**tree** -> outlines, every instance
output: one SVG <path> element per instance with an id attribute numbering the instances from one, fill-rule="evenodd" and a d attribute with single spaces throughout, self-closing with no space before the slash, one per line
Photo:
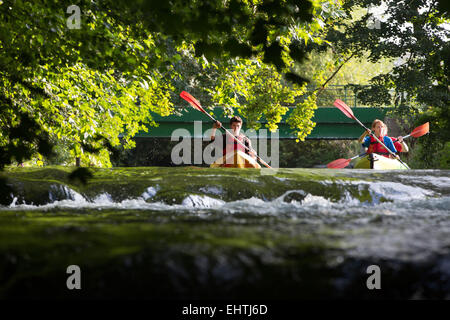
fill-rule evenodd
<path id="1" fill-rule="evenodd" d="M 171 107 L 175 101 L 172 86 L 176 81 L 175 65 L 184 57 L 180 53 L 187 48 L 195 61 L 201 64 L 216 60 L 217 72 L 225 88 L 232 81 L 224 76 L 231 64 L 249 75 L 256 62 L 262 65 L 264 70 L 276 70 L 271 83 L 276 84 L 273 92 L 281 95 L 274 105 L 263 107 L 262 111 L 270 119 L 272 130 L 284 108 L 276 109 L 280 102 L 292 100 L 285 84 L 280 84 L 282 76 L 298 85 L 306 81 L 290 69 L 294 62 L 302 61 L 307 50 L 306 42 L 320 42 L 320 31 L 329 19 L 334 19 L 338 11 L 334 1 L 272 1 L 230 0 L 190 1 L 175 0 L 170 2 L 129 0 L 125 1 L 79 1 L 78 5 L 82 12 L 81 29 L 69 29 L 68 23 L 67 5 L 55 0 L 25 1 L 0 1 L 0 24 L 3 31 L 0 36 L 0 78 L 2 82 L 0 89 L 0 129 L 1 167 L 15 160 L 20 162 L 34 155 L 50 155 L 53 141 L 62 140 L 71 147 L 73 155 L 98 164 L 109 165 L 109 155 L 120 141 L 116 137 L 123 132 L 128 147 L 133 145 L 131 138 L 139 129 L 145 130 L 147 124 L 155 125 L 149 111 L 164 115 L 174 111 Z M 293 126 L 298 128 L 302 138 L 309 129 L 312 105 L 294 114 Z M 221 99 L 213 88 L 207 88 L 217 102 Z M 255 102 L 246 113 L 256 115 Z M 238 102 L 244 110 L 246 101 L 242 100 Z"/>
<path id="2" fill-rule="evenodd" d="M 142 25 L 125 26 L 110 16 L 95 3 L 85 4 L 83 30 L 70 30 L 66 25 L 65 7 L 57 1 L 5 1 L 0 3 L 1 28 L 0 45 L 2 52 L 0 56 L 0 130 L 0 167 L 14 160 L 21 162 L 35 154 L 47 156 L 51 154 L 51 141 L 62 139 L 70 142 L 77 157 L 85 150 L 93 154 L 100 152 L 100 162 L 107 165 L 109 161 L 108 149 L 113 151 L 113 146 L 118 144 L 118 134 L 125 132 L 126 140 L 140 129 L 144 129 L 143 123 L 154 124 L 148 111 L 155 111 L 164 115 L 171 111 L 167 93 L 170 86 L 165 84 L 158 69 L 150 68 L 158 53 L 152 37 L 144 34 Z"/>

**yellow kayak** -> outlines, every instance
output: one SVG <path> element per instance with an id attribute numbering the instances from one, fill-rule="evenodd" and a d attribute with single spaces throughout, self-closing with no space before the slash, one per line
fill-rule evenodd
<path id="1" fill-rule="evenodd" d="M 231 152 L 219 158 L 213 163 L 209 166 L 212 168 L 222 167 L 239 168 L 255 168 L 260 169 L 261 167 L 257 162 L 257 160 L 252 158 L 252 157 L 243 152 L 238 150 L 238 151 Z"/>
<path id="2" fill-rule="evenodd" d="M 404 170 L 408 169 L 403 165 L 399 161 L 395 159 L 391 159 L 378 154 L 372 154 L 360 158 L 357 160 L 354 166 L 355 169 L 364 169 L 387 170 L 393 170 L 397 169 Z"/>

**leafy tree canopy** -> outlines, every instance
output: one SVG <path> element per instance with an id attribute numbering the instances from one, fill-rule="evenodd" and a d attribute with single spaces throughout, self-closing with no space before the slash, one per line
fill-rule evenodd
<path id="1" fill-rule="evenodd" d="M 293 63 L 303 60 L 306 50 L 305 43 L 321 41 L 320 33 L 328 21 L 339 16 L 338 3 L 318 0 L 306 1 L 219 0 L 199 1 L 77 1 L 77 5 L 81 10 L 80 29 L 68 28 L 74 11 L 66 10 L 73 4 L 68 1 L 44 0 L 36 1 L 6 0 L 0 2 L 0 21 L 2 32 L 0 36 L 0 105 L 0 146 L 2 166 L 14 160 L 21 162 L 37 154 L 39 158 L 50 155 L 52 142 L 70 146 L 72 155 L 99 165 L 110 165 L 109 155 L 120 142 L 117 136 L 124 135 L 126 146 L 133 147 L 132 136 L 140 130 L 146 130 L 148 124 L 157 125 L 152 119 L 151 112 L 166 115 L 174 112 L 173 105 L 180 102 L 177 96 L 180 89 L 189 88 L 189 71 L 180 67 L 187 64 L 194 69 L 201 66 L 203 76 L 210 79 L 210 83 L 203 82 L 202 90 L 212 97 L 211 103 L 239 106 L 255 125 L 261 114 L 265 114 L 270 120 L 269 128 L 274 129 L 285 109 L 280 105 L 305 92 L 303 86 L 306 79 L 292 72 Z M 312 122 L 308 122 L 313 112 L 313 105 L 291 121 L 302 139 L 312 128 Z M 284 82 L 282 73 L 295 84 Z M 308 125 L 298 125 L 304 117 Z"/>
<path id="2" fill-rule="evenodd" d="M 285 106 L 301 99 L 288 121 L 297 132 L 299 140 L 303 140 L 315 125 L 310 121 L 323 87 L 330 83 L 330 77 L 325 75 L 325 70 L 333 70 L 332 78 L 351 58 L 368 53 L 370 62 L 390 57 L 404 59 L 391 72 L 372 78 L 370 90 L 361 91 L 361 97 L 374 104 L 391 99 L 390 90 L 396 91 L 393 100 L 401 109 L 413 106 L 420 111 L 433 109 L 439 114 L 447 104 L 448 90 L 448 31 L 442 28 L 443 22 L 448 21 L 448 15 L 443 1 L 418 0 L 398 2 L 389 0 L 380 28 L 368 28 L 368 21 L 372 16 L 370 12 L 359 19 L 349 19 L 354 8 L 368 8 L 383 4 L 377 0 L 354 0 L 341 2 L 330 0 L 214 0 L 204 1 L 114 0 L 97 1 L 79 0 L 76 4 L 81 10 L 80 29 L 70 29 L 68 25 L 70 1 L 44 0 L 30 1 L 0 1 L 0 150 L 0 166 L 16 161 L 20 162 L 34 155 L 45 156 L 50 155 L 52 143 L 63 143 L 69 146 L 73 156 L 100 165 L 110 165 L 109 156 L 120 142 L 118 136 L 123 134 L 126 146 L 133 147 L 133 134 L 154 124 L 151 112 L 166 115 L 177 111 L 172 106 L 182 104 L 177 94 L 182 90 L 204 94 L 208 105 L 216 104 L 239 108 L 256 129 L 261 116 L 269 120 L 268 126 L 272 130 L 286 110 Z M 309 74 L 301 73 L 299 66 L 312 50 L 331 50 L 336 58 L 323 69 Z M 318 87 L 316 91 L 306 92 L 306 80 L 312 80 Z"/>

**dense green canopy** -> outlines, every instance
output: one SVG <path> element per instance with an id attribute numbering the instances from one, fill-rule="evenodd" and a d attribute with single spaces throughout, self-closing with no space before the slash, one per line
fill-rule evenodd
<path id="1" fill-rule="evenodd" d="M 305 92 L 304 79 L 290 71 L 290 67 L 297 61 L 301 61 L 306 50 L 302 45 L 308 41 L 320 41 L 319 34 L 328 19 L 335 18 L 339 11 L 333 1 L 192 1 L 188 4 L 184 1 L 78 1 L 80 10 L 79 29 L 73 28 L 76 11 L 68 10 L 71 2 L 49 1 L 0 1 L 1 36 L 0 75 L 2 82 L 0 89 L 0 145 L 3 165 L 15 160 L 20 162 L 34 155 L 49 156 L 51 142 L 67 145 L 73 155 L 98 165 L 109 165 L 109 151 L 119 143 L 118 135 L 124 133 L 126 146 L 134 145 L 131 139 L 138 130 L 146 130 L 146 124 L 156 125 L 152 120 L 151 112 L 165 115 L 174 112 L 173 105 L 181 103 L 177 96 L 180 90 L 194 86 L 191 80 L 198 81 L 202 75 L 207 77 L 195 86 L 212 98 L 211 103 L 221 103 L 244 108 L 252 122 L 265 113 L 271 120 L 271 130 L 285 110 L 280 106 Z M 299 119 L 293 119 L 302 140 L 312 130 L 312 107 L 297 115 L 305 120 L 307 125 L 299 126 Z M 296 83 L 292 85 L 282 80 L 281 72 Z M 191 75 L 199 66 L 201 75 Z M 248 112 L 244 103 L 249 103 Z M 267 92 L 263 98 L 260 92 Z"/>
<path id="2" fill-rule="evenodd" d="M 208 106 L 221 105 L 229 115 L 237 107 L 254 128 L 258 128 L 258 120 L 264 115 L 269 121 L 268 127 L 273 130 L 289 104 L 296 106 L 288 121 L 296 131 L 299 140 L 304 140 L 314 127 L 312 119 L 321 90 L 351 58 L 368 54 L 371 61 L 400 57 L 404 59 L 392 72 L 375 76 L 369 90 L 361 91 L 361 97 L 370 103 L 395 103 L 404 115 L 413 106 L 418 113 L 427 112 L 439 120 L 436 124 L 444 133 L 449 124 L 441 121 L 448 105 L 448 29 L 442 29 L 443 22 L 448 21 L 448 12 L 440 2 L 423 0 L 403 2 L 390 1 L 381 28 L 371 28 L 366 24 L 372 13 L 356 18 L 350 17 L 354 10 L 379 5 L 381 1 L 371 0 L 341 1 L 325 0 L 257 0 L 161 1 L 157 0 L 97 1 L 83 0 L 76 3 L 80 11 L 79 28 L 74 28 L 78 18 L 70 1 L 43 0 L 31 1 L 12 0 L 0 2 L 0 167 L 15 161 L 21 162 L 32 157 L 39 159 L 50 155 L 53 145 L 63 146 L 86 164 L 109 166 L 111 153 L 120 143 L 119 134 L 123 134 L 125 147 L 133 147 L 133 135 L 151 125 L 156 125 L 151 114 L 167 115 L 178 111 L 173 107 L 183 105 L 178 95 L 181 90 L 188 90 Z M 308 53 L 332 49 L 333 59 L 323 70 L 317 68 L 309 73 L 302 72 Z M 319 90 L 307 91 L 308 80 L 317 86 Z M 392 88 L 395 92 L 393 99 L 389 92 Z M 449 136 L 438 136 L 444 142 Z"/>

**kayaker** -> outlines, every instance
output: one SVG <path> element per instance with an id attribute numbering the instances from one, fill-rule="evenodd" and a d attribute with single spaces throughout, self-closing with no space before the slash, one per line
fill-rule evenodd
<path id="1" fill-rule="evenodd" d="M 233 116 L 230 120 L 231 133 L 241 142 L 248 148 L 252 149 L 251 143 L 250 139 L 240 132 L 243 123 L 242 119 L 238 116 Z M 223 141 L 226 143 L 223 146 L 223 155 L 225 155 L 236 150 L 239 150 L 248 154 L 255 159 L 256 159 L 255 153 L 250 152 L 241 145 L 237 141 L 225 133 L 221 136 Z M 211 141 L 215 141 L 215 137 L 216 129 L 221 128 L 223 124 L 219 121 L 216 121 L 213 125 L 211 133 Z"/>
<path id="2" fill-rule="evenodd" d="M 386 157 L 393 158 L 391 154 L 374 138 L 370 135 L 373 131 L 377 138 L 384 143 L 387 148 L 395 154 L 401 150 L 397 150 L 392 139 L 387 136 L 387 127 L 384 122 L 378 119 L 375 119 L 372 124 L 371 131 L 370 129 L 364 132 L 358 140 L 361 143 L 363 147 L 368 148 L 367 151 L 368 154 L 372 153 L 376 153 Z M 401 136 L 397 138 L 400 145 L 403 146 L 404 142 Z M 406 143 L 404 148 L 407 149 Z M 398 157 L 398 155 L 395 156 Z"/>

